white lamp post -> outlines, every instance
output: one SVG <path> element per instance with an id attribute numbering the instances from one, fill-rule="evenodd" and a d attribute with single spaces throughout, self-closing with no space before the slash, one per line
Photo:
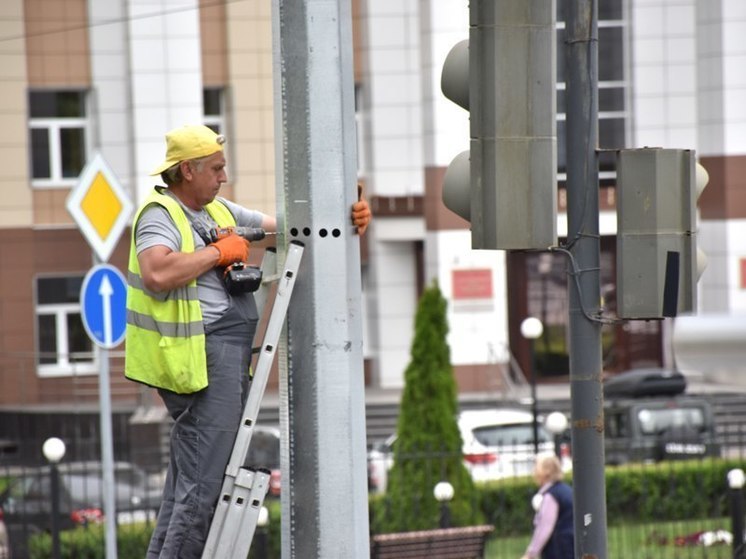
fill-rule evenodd
<path id="1" fill-rule="evenodd" d="M 435 498 L 440 504 L 441 509 L 440 522 L 440 528 L 450 528 L 450 511 L 448 503 L 454 498 L 454 488 L 448 481 L 441 481 L 435 485 L 433 492 Z"/>
<path id="2" fill-rule="evenodd" d="M 731 499 L 731 506 L 733 542 L 733 557 L 740 556 L 744 542 L 744 509 L 743 488 L 746 483 L 746 476 L 741 468 L 737 468 L 729 471 L 727 475 L 728 484 L 730 489 Z"/>
<path id="3" fill-rule="evenodd" d="M 545 420 L 545 426 L 550 433 L 552 433 L 554 441 L 555 453 L 558 459 L 561 459 L 561 437 L 568 425 L 568 420 L 564 413 L 557 411 L 548 414 Z"/>
<path id="4" fill-rule="evenodd" d="M 531 379 L 531 393 L 533 421 L 533 433 L 534 453 L 538 454 L 539 449 L 538 436 L 538 416 L 536 386 L 536 372 L 535 341 L 543 334 L 543 325 L 541 321 L 534 317 L 527 317 L 521 324 L 521 333 L 529 342 L 530 347 Z"/>
<path id="5" fill-rule="evenodd" d="M 65 443 L 60 439 L 55 436 L 46 440 L 43 444 L 42 451 L 46 459 L 50 463 L 51 489 L 51 521 L 52 543 L 52 559 L 59 559 L 61 558 L 59 516 L 60 512 L 59 491 L 59 473 L 57 465 L 64 456 L 66 450 Z"/>

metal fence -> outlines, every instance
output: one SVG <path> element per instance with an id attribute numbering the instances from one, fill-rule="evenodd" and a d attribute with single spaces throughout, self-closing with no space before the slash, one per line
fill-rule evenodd
<path id="1" fill-rule="evenodd" d="M 633 559 L 716 558 L 735 557 L 739 538 L 734 538 L 734 519 L 731 509 L 743 495 L 742 490 L 729 490 L 726 474 L 729 469 L 746 468 L 746 424 L 736 420 L 718 422 L 716 437 L 720 456 L 680 461 L 641 462 L 607 469 L 608 543 L 610 558 Z M 14 559 L 25 558 L 25 543 L 31 534 L 49 528 L 51 497 L 49 493 L 50 468 L 42 454 L 40 440 L 17 440 L 18 449 L 0 449 L 0 498 L 14 551 Z M 513 558 L 521 556 L 529 540 L 532 527 L 531 498 L 535 490 L 528 477 L 524 477 L 524 492 L 516 499 L 510 488 L 519 479 L 511 475 L 489 482 L 477 484 L 479 490 L 473 500 L 474 522 L 486 522 L 495 526 L 486 551 L 487 558 Z M 60 473 L 76 486 L 59 497 L 64 525 L 99 521 L 103 510 L 100 488 L 99 440 L 81 424 L 69 440 L 74 451 L 60 463 Z M 157 509 L 163 482 L 163 456 L 149 457 L 136 441 L 115 450 L 119 522 L 152 521 Z M 393 497 L 381 483 L 381 475 L 391 475 L 394 456 L 385 448 L 380 447 L 369 454 L 371 498 L 385 503 L 378 511 L 384 514 Z M 423 455 L 400 458 L 427 461 L 433 487 L 441 479 L 442 462 L 446 455 L 436 449 L 423 449 Z M 698 469 L 697 477 L 683 477 L 682 464 L 694 464 Z M 526 465 L 534 456 L 516 452 L 513 444 L 514 455 Z M 431 488 L 415 498 L 423 500 L 435 498 Z M 629 495 L 622 508 L 611 495 Z M 634 478 L 634 487 L 620 486 L 628 478 Z M 671 514 L 671 503 L 678 507 L 677 514 Z M 568 474 L 569 482 L 582 471 Z M 501 454 L 511 454 L 502 448 Z M 626 479 L 621 470 L 628 471 Z"/>
<path id="2" fill-rule="evenodd" d="M 35 534 L 48 533 L 101 523 L 104 517 L 102 462 L 95 458 L 79 460 L 63 459 L 57 464 L 44 460 L 41 449 L 35 449 L 40 458 L 35 462 L 17 460 L 16 457 L 33 455 L 32 450 L 6 449 L 0 462 L 0 520 L 5 522 L 13 559 L 23 559 L 29 556 L 29 539 Z M 154 522 L 160 503 L 164 479 L 162 467 L 144 468 L 118 455 L 113 465 L 116 520 L 118 525 L 146 522 Z M 98 456 L 98 441 L 77 440 L 76 446 L 78 455 Z M 18 445 L 22 447 L 38 441 L 22 442 Z"/>
<path id="3" fill-rule="evenodd" d="M 728 471 L 746 468 L 746 426 L 734 423 L 718 427 L 718 456 L 694 455 L 685 460 L 646 461 L 607 467 L 607 533 L 608 557 L 613 559 L 746 558 L 743 546 L 743 487 L 729 487 Z M 478 491 L 471 504 L 473 512 L 471 522 L 492 524 L 496 527 L 488 543 L 485 558 L 514 558 L 522 556 L 531 538 L 533 515 L 531 500 L 537 489 L 530 477 L 498 476 L 496 480 L 477 482 Z M 369 454 L 370 487 L 380 504 L 371 508 L 373 515 L 385 515 L 396 507 L 397 498 L 388 492 L 387 487 L 398 470 L 394 465 L 395 456 L 388 447 L 380 447 Z M 399 461 L 436 462 L 448 456 L 433 448 L 397 456 Z M 438 482 L 437 473 L 443 469 L 436 463 L 422 468 L 433 473 L 421 495 L 414 496 L 420 501 L 435 499 L 432 488 Z M 500 449 L 501 460 L 524 462 L 534 457 L 512 449 Z M 572 484 L 573 477 L 583 472 L 566 471 L 566 481 Z"/>

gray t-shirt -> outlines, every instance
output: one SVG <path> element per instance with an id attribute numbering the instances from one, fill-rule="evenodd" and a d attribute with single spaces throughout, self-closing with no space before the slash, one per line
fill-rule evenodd
<path id="1" fill-rule="evenodd" d="M 138 254 L 148 248 L 159 245 L 163 245 L 176 252 L 181 250 L 181 235 L 166 209 L 159 204 L 152 204 L 142 212 L 136 226 L 136 250 Z M 200 301 L 204 323 L 209 324 L 220 318 L 229 306 L 229 297 L 222 279 L 222 270 L 212 269 L 197 278 L 198 297 Z M 192 225 L 195 251 L 205 247 L 206 243 L 196 229 L 206 231 L 218 226 L 206 210 L 194 211 L 180 203 Z M 250 210 L 222 198 L 217 199 L 224 203 L 234 217 L 238 226 L 253 227 L 261 227 L 262 212 Z M 169 191 L 163 191 L 178 201 Z"/>

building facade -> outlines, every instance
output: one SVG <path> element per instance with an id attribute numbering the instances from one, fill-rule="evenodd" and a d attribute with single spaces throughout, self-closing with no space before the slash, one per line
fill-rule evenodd
<path id="1" fill-rule="evenodd" d="M 0 112 L 5 132 L 0 161 L 0 407 L 96 406 L 99 362 L 82 326 L 78 298 L 82 278 L 94 262 L 91 250 L 64 206 L 87 160 L 101 153 L 136 206 L 154 185 L 147 172 L 163 157 L 165 131 L 185 123 L 205 122 L 228 135 L 229 182 L 222 194 L 240 203 L 268 213 L 275 213 L 275 147 L 271 3 L 252 0 L 4 0 L 0 6 Z M 468 36 L 468 3 L 427 0 L 352 0 L 360 177 L 376 217 L 363 241 L 364 339 L 367 384 L 371 389 L 398 390 L 403 384 L 418 297 L 423 285 L 436 280 L 449 302 L 451 356 L 460 390 L 500 397 L 528 362 L 528 344 L 520 337 L 519 324 L 529 314 L 542 318 L 546 332 L 537 345 L 539 379 L 554 381 L 567 379 L 567 262 L 553 253 L 512 253 L 470 250 L 469 224 L 445 209 L 440 196 L 443 173 L 453 157 L 468 147 L 468 114 L 442 97 L 439 85 L 442 63 L 452 45 Z M 711 177 L 701 201 L 701 243 L 710 261 L 701 283 L 700 312 L 736 312 L 746 309 L 746 171 L 746 8 L 741 0 L 605 0 L 599 3 L 599 138 L 602 293 L 607 311 L 613 314 L 615 286 L 615 149 L 648 146 L 695 149 Z M 666 345 L 668 323 L 638 321 L 608 327 L 604 334 L 604 367 L 610 371 L 670 361 Z M 564 147 L 564 0 L 558 0 L 558 227 L 565 234 Z M 112 351 L 112 398 L 123 410 L 153 403 L 152 393 L 122 379 L 121 351 Z M 128 229 L 112 254 L 110 262 L 125 271 L 129 244 Z"/>

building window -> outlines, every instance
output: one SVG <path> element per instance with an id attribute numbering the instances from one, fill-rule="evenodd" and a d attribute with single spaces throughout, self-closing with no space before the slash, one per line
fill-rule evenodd
<path id="1" fill-rule="evenodd" d="M 219 134 L 225 134 L 225 125 L 224 121 L 225 117 L 224 102 L 224 93 L 222 88 L 205 88 L 203 91 L 203 102 L 204 124 Z"/>
<path id="2" fill-rule="evenodd" d="M 85 331 L 82 321 L 79 301 L 83 275 L 73 276 L 41 277 L 36 278 L 37 371 L 40 377 L 61 376 L 92 373 L 96 372 L 95 363 L 95 354 L 91 341 Z"/>
<path id="3" fill-rule="evenodd" d="M 626 59 L 627 25 L 624 12 L 623 0 L 605 0 L 599 3 L 598 24 L 598 117 L 599 148 L 603 150 L 614 150 L 626 147 L 627 131 L 631 116 L 627 99 L 629 94 L 628 71 L 628 63 Z M 565 141 L 566 119 L 565 60 L 565 2 L 557 2 L 557 108 L 558 122 L 557 133 L 558 155 L 558 168 L 563 181 L 567 163 Z M 602 151 L 599 155 L 599 177 L 602 184 L 606 184 L 615 177 L 615 153 Z"/>
<path id="4" fill-rule="evenodd" d="M 34 187 L 54 187 L 74 185 L 87 160 L 88 146 L 86 96 L 84 91 L 66 90 L 68 91 L 30 91 L 28 96 L 31 151 L 31 173 Z"/>

